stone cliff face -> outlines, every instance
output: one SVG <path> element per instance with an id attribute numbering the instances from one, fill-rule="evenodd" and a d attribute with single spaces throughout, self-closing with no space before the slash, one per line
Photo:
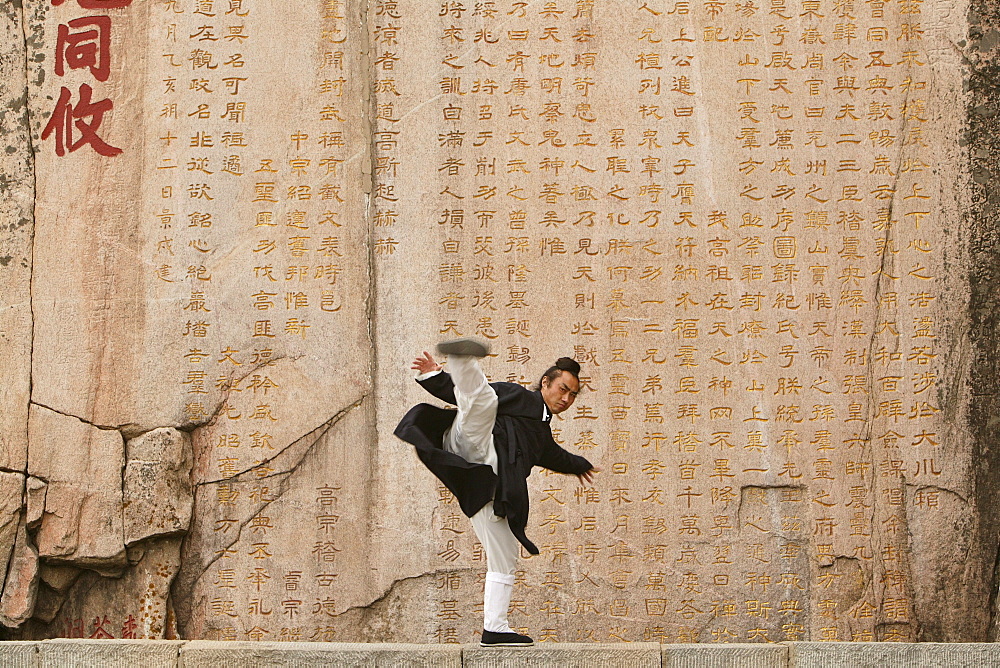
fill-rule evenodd
<path id="1" fill-rule="evenodd" d="M 974 185 L 970 187 L 967 217 L 971 230 L 970 253 L 970 338 L 974 352 L 970 380 L 975 398 L 969 412 L 969 430 L 974 443 L 973 483 L 978 529 L 969 543 L 968 562 L 980 564 L 980 572 L 963 571 L 960 582 L 971 576 L 978 579 L 978 596 L 988 597 L 989 608 L 970 612 L 974 618 L 986 627 L 986 638 L 994 642 L 998 638 L 997 615 L 997 591 L 1000 562 L 1000 552 L 995 541 L 1000 523 L 995 506 L 986 500 L 994 496 L 998 470 L 994 415 L 997 376 L 994 372 L 998 352 L 996 330 L 996 254 L 998 238 L 991 221 L 996 219 L 995 181 L 990 177 L 1000 168 L 996 129 L 1000 101 L 996 85 L 998 54 L 996 47 L 998 12 L 990 3 L 972 2 L 969 8 L 969 39 L 970 67 L 967 83 L 967 142 L 970 157 L 969 169 Z M 957 602 L 949 618 L 956 620 L 967 607 Z M 992 571 L 989 566 L 990 557 L 996 557 Z"/>
<path id="2" fill-rule="evenodd" d="M 978 0 L 699 2 L 353 2 L 260 3 L 249 0 L 15 0 L 0 7 L 0 439 L 0 620 L 10 638 L 82 637 L 467 642 L 478 628 L 485 557 L 457 503 L 390 434 L 401 414 L 424 397 L 409 377 L 408 359 L 440 338 L 472 334 L 492 341 L 495 355 L 483 362 L 492 379 L 531 383 L 554 358 L 570 353 L 584 365 L 584 392 L 553 429 L 557 441 L 606 469 L 593 486 L 536 472 L 529 529 L 543 553 L 521 561 L 511 620 L 544 640 L 696 642 L 830 640 L 982 641 L 995 635 L 998 554 L 994 439 L 996 215 L 998 10 Z"/>

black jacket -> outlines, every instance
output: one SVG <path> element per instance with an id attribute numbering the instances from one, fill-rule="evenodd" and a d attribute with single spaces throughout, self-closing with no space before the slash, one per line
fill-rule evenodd
<path id="1" fill-rule="evenodd" d="M 593 468 L 589 460 L 568 452 L 554 442 L 549 423 L 543 420 L 543 400 L 539 392 L 532 392 L 515 383 L 490 383 L 498 395 L 498 410 L 493 429 L 493 437 L 498 459 L 498 474 L 489 465 L 472 463 L 443 449 L 443 436 L 454 420 L 457 411 L 423 404 L 413 407 L 401 420 L 394 432 L 397 437 L 415 446 L 419 458 L 456 497 L 464 513 L 470 518 L 492 499 L 495 515 L 507 518 L 512 533 L 531 554 L 538 554 L 540 550 L 525 536 L 529 507 L 529 499 L 526 479 L 535 465 L 560 473 L 581 474 Z M 456 404 L 454 386 L 449 374 L 443 372 L 418 382 L 432 395 L 450 404 Z"/>

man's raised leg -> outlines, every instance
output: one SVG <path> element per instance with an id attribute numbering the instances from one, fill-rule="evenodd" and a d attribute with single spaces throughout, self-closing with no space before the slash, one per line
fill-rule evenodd
<path id="1" fill-rule="evenodd" d="M 447 367 L 455 387 L 458 414 L 450 430 L 445 436 L 445 448 L 471 462 L 488 464 L 496 471 L 496 454 L 493 445 L 492 432 L 496 417 L 498 401 L 497 396 L 481 368 L 477 356 L 449 353 L 447 359 Z M 448 344 L 440 344 L 438 350 L 448 350 Z"/>

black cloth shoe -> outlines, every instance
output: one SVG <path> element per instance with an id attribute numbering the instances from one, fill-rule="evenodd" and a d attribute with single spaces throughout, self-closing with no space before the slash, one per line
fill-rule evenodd
<path id="1" fill-rule="evenodd" d="M 483 630 L 481 644 L 482 647 L 505 647 L 532 646 L 534 641 L 530 637 L 511 632 L 494 632 Z"/>
<path id="2" fill-rule="evenodd" d="M 438 343 L 436 347 L 438 352 L 443 355 L 463 355 L 481 358 L 489 355 L 489 345 L 484 341 L 474 338 L 459 338 Z"/>

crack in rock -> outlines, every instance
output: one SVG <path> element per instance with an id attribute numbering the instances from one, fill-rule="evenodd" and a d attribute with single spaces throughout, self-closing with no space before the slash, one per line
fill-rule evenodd
<path id="1" fill-rule="evenodd" d="M 283 476 L 279 482 L 278 493 L 272 498 L 261 503 L 248 514 L 246 519 L 239 523 L 234 539 L 221 550 L 216 551 L 212 559 L 201 568 L 201 572 L 194 580 L 200 579 L 212 566 L 219 559 L 240 540 L 243 530 L 252 519 L 271 504 L 279 499 L 288 490 L 290 477 L 298 470 L 300 465 L 312 451 L 315 446 L 325 434 L 348 414 L 362 404 L 369 395 L 365 393 L 354 402 L 342 409 L 328 420 L 310 432 L 294 441 L 266 461 L 229 478 L 196 483 L 196 488 L 212 484 L 235 481 L 259 468 L 267 465 L 281 455 L 307 439 L 313 439 L 309 445 L 287 470 L 270 474 L 260 478 L 275 478 Z"/>
<path id="2" fill-rule="evenodd" d="M 77 415 L 63 411 L 39 402 L 31 400 L 30 405 L 39 407 L 63 416 L 73 418 L 83 423 L 102 431 L 121 431 L 121 427 L 109 425 L 104 425 L 95 423 Z"/>
<path id="3" fill-rule="evenodd" d="M 414 575 L 397 578 L 393 579 L 387 586 L 383 592 L 367 603 L 351 606 L 336 615 L 337 617 L 354 612 L 370 612 L 369 608 L 377 605 L 381 603 L 392 594 L 397 587 L 407 582 L 418 580 L 428 577 L 433 577 L 446 574 L 467 574 L 476 573 L 481 570 L 477 568 L 467 567 L 456 569 L 438 569 Z"/>
<path id="4" fill-rule="evenodd" d="M 195 487 L 235 481 L 262 468 L 269 468 L 270 464 L 297 445 L 310 438 L 315 437 L 314 444 L 332 427 L 340 421 L 350 412 L 359 406 L 370 395 L 366 393 L 358 399 L 306 434 L 292 441 L 267 459 L 260 462 L 231 476 L 198 482 Z M 290 469 L 261 476 L 255 476 L 255 478 L 265 479 L 293 472 L 311 449 L 311 445 Z"/>

